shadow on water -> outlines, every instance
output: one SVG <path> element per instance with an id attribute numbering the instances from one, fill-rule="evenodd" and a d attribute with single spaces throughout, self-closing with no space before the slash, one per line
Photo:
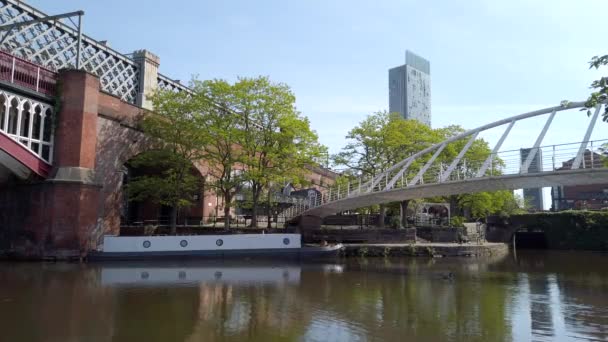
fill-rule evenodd
<path id="1" fill-rule="evenodd" d="M 137 341 L 350 341 L 365 340 L 386 341 L 405 340 L 435 341 L 452 340 L 483 341 L 539 340 L 556 341 L 578 338 L 601 340 L 608 338 L 608 275 L 604 269 L 608 255 L 595 253 L 540 251 L 520 251 L 515 260 L 512 256 L 490 259 L 460 258 L 431 259 L 423 258 L 385 259 L 381 258 L 351 259 L 314 263 L 258 262 L 249 261 L 80 264 L 3 264 L 0 268 L 0 321 L 11 324 L 3 324 L 3 341 Z"/>

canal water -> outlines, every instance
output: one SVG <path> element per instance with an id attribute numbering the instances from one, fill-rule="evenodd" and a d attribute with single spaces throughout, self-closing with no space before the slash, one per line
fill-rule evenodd
<path id="1" fill-rule="evenodd" d="M 608 254 L 580 252 L 526 251 L 511 255 L 486 259 L 461 258 L 449 259 L 406 258 L 402 259 L 373 258 L 311 263 L 261 262 L 118 263 L 106 264 L 0 263 L 0 341 L 572 341 L 608 341 Z"/>

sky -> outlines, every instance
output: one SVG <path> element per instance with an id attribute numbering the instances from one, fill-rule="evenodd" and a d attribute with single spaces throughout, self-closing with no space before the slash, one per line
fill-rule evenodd
<path id="1" fill-rule="evenodd" d="M 607 54 L 605 20 L 608 0 L 468 0 L 401 1 L 323 0 L 293 1 L 276 0 L 172 1 L 147 0 L 143 6 L 141 1 L 29 0 L 29 4 L 50 15 L 81 9 L 85 11 L 83 31 L 96 40 L 107 40 L 111 47 L 123 53 L 145 48 L 160 57 L 160 73 L 186 82 L 195 76 L 201 79 L 221 78 L 233 81 L 240 77 L 268 76 L 271 80 L 289 85 L 295 94 L 298 109 L 309 118 L 321 141 L 333 154 L 341 150 L 348 131 L 372 112 L 388 109 L 388 69 L 405 63 L 405 50 L 409 49 L 429 60 L 431 64 L 432 126 L 436 128 L 454 124 L 470 129 L 510 116 L 559 104 L 562 100 L 579 101 L 588 97 L 590 83 L 601 75 L 601 71 L 589 70 L 588 62 L 593 55 Z M 568 111 L 556 117 L 542 145 L 581 141 L 589 120 L 583 112 Z M 544 123 L 543 117 L 517 124 L 501 150 L 532 146 Z M 598 123 L 592 136 L 594 140 L 608 138 L 608 123 Z M 498 140 L 504 127 L 480 135 L 492 144 Z"/>
<path id="2" fill-rule="evenodd" d="M 92 38 L 107 41 L 111 47 L 124 54 L 144 48 L 160 56 L 160 72 L 169 77 L 186 82 L 195 76 L 202 80 L 219 78 L 234 81 L 239 77 L 268 76 L 271 80 L 289 85 L 295 94 L 298 110 L 308 117 L 320 140 L 334 154 L 344 146 L 346 133 L 372 112 L 388 109 L 388 69 L 405 63 L 406 48 L 429 60 L 431 64 L 432 123 L 434 128 L 457 124 L 470 129 L 514 115 L 559 104 L 562 100 L 579 101 L 588 97 L 590 83 L 601 75 L 601 71 L 589 70 L 588 62 L 592 56 L 607 54 L 605 20 L 608 4 L 607 0 L 472 0 L 464 1 L 442 0 L 425 1 L 395 0 L 318 0 L 296 1 L 274 0 L 229 0 L 217 1 L 201 0 L 148 1 L 28 0 L 27 3 L 50 15 L 84 9 L 83 31 Z M 581 141 L 589 121 L 585 113 L 569 111 L 557 115 L 542 145 Z M 510 150 L 533 145 L 545 119 L 539 118 L 517 124 L 501 150 Z M 608 123 L 599 122 L 591 140 L 608 139 Z M 480 135 L 493 146 L 502 133 L 502 127 Z"/>

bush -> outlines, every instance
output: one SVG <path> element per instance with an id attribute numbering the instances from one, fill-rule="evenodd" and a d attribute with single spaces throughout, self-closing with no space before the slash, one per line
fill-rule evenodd
<path id="1" fill-rule="evenodd" d="M 395 228 L 401 228 L 401 217 L 399 216 L 392 216 L 390 219 L 390 227 Z"/>
<path id="2" fill-rule="evenodd" d="M 460 216 L 453 216 L 455 217 L 451 217 L 450 227 L 463 228 L 464 226 L 464 222 L 466 222 L 466 220 L 464 217 Z"/>
<path id="3" fill-rule="evenodd" d="M 519 215 L 513 215 L 510 219 L 512 225 L 525 227 L 532 230 L 542 230 L 545 234 L 549 248 L 560 249 L 570 249 L 608 251 L 608 212 L 602 211 L 563 211 L 555 213 L 539 213 Z"/>

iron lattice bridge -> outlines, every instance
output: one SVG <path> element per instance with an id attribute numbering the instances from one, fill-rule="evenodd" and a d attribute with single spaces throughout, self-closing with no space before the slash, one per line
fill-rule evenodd
<path id="1" fill-rule="evenodd" d="M 54 71 L 64 68 L 72 68 L 76 66 L 78 38 L 78 31 L 56 19 L 50 22 L 36 22 L 13 29 L 4 40 L 0 48 L 10 54 L 24 59 Z M 99 76 L 102 90 L 118 97 L 127 102 L 135 104 L 137 94 L 141 85 L 139 65 L 131 58 L 112 49 L 104 42 L 98 41 L 88 36 L 82 35 L 80 65 L 86 71 Z M 40 11 L 17 0 L 0 0 L 0 25 L 14 24 L 43 18 L 48 16 Z M 182 90 L 189 91 L 187 87 L 160 74 L 157 80 L 160 89 Z"/>
<path id="2" fill-rule="evenodd" d="M 589 141 L 598 118 L 602 105 L 596 107 L 581 142 L 546 146 L 542 144 L 554 118 L 558 113 L 570 111 L 572 115 L 584 116 L 579 110 L 584 107 L 584 102 L 564 102 L 560 105 L 514 116 L 473 129 L 426 148 L 398 162 L 375 176 L 358 178 L 345 185 L 337 185 L 328 189 L 319 196 L 303 200 L 295 200 L 292 206 L 285 212 L 285 216 L 292 217 L 307 215 L 323 217 L 338 212 L 378 204 L 410 199 L 476 192 L 565 185 L 608 183 L 608 168 L 605 162 L 606 152 L 602 147 L 608 140 Z M 546 115 L 546 120 L 533 146 L 528 148 L 506 151 L 501 151 L 502 145 L 518 122 Z M 489 155 L 481 160 L 473 160 L 465 158 L 467 152 L 481 133 L 500 126 L 504 127 L 504 131 Z M 437 161 L 445 147 L 455 143 L 465 143 L 455 158 L 447 163 Z"/>

